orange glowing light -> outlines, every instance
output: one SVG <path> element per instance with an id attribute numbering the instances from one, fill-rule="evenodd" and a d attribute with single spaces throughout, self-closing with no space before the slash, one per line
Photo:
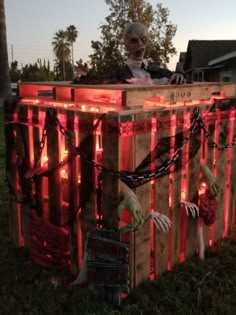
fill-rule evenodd
<path id="1" fill-rule="evenodd" d="M 47 156 L 43 156 L 42 161 L 42 162 L 44 166 L 48 161 L 48 157 Z"/>
<path id="2" fill-rule="evenodd" d="M 67 179 L 68 177 L 68 175 L 66 169 L 62 169 L 61 172 L 61 177 Z"/>
<path id="3" fill-rule="evenodd" d="M 205 182 L 201 182 L 203 183 L 200 183 L 199 188 L 199 192 L 198 190 L 199 195 L 205 194 L 207 189 L 207 184 Z"/>
<path id="4" fill-rule="evenodd" d="M 62 160 L 63 160 L 67 157 L 68 153 L 68 150 L 64 150 L 62 154 Z"/>
<path id="5" fill-rule="evenodd" d="M 184 201 L 186 200 L 186 192 L 185 191 L 181 191 L 181 200 Z"/>
<path id="6" fill-rule="evenodd" d="M 169 206 L 171 209 L 172 205 L 172 199 L 170 195 L 169 197 Z"/>

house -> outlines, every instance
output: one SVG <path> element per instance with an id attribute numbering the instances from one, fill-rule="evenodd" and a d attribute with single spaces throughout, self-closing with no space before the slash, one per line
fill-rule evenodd
<path id="1" fill-rule="evenodd" d="M 236 40 L 189 40 L 187 50 L 185 53 L 181 52 L 180 55 L 179 62 L 177 63 L 176 70 L 181 71 L 185 71 L 189 80 L 194 81 L 201 81 L 216 82 L 214 81 L 222 82 L 236 82 Z"/>

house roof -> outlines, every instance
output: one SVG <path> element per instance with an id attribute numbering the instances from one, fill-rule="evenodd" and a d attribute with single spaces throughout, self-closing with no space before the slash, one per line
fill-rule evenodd
<path id="1" fill-rule="evenodd" d="M 236 51 L 232 51 L 234 52 L 231 52 L 220 57 L 213 59 L 208 62 L 208 65 L 211 66 L 221 63 L 224 63 L 226 61 L 231 60 L 235 58 L 236 58 Z"/>
<path id="2" fill-rule="evenodd" d="M 185 59 L 184 68 L 186 71 L 192 69 L 208 67 L 210 66 L 208 64 L 211 60 L 219 58 L 224 55 L 228 54 L 236 50 L 236 40 L 189 40 Z"/>

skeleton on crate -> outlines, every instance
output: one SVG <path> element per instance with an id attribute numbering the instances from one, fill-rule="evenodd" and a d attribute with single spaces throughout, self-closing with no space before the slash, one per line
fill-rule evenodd
<path id="1" fill-rule="evenodd" d="M 81 62 L 77 62 L 77 68 L 76 66 L 77 76 L 73 82 L 77 84 L 99 84 L 103 83 L 107 84 L 126 83 L 146 85 L 161 84 L 182 84 L 186 82 L 184 75 L 181 73 L 173 72 L 167 69 L 162 68 L 154 64 L 148 64 L 144 58 L 145 53 L 149 40 L 149 36 L 147 28 L 144 24 L 137 23 L 129 23 L 125 28 L 123 34 L 123 43 L 126 49 L 128 57 L 125 64 L 126 65 L 114 67 L 114 70 L 102 76 L 92 69 L 90 71 L 86 64 L 82 64 Z"/>

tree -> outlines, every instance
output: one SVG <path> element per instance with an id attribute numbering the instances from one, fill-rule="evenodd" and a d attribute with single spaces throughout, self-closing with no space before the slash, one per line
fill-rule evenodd
<path id="1" fill-rule="evenodd" d="M 75 26 L 73 25 L 69 25 L 71 26 L 68 26 L 66 31 L 67 33 L 67 39 L 71 45 L 71 60 L 73 66 L 74 64 L 74 52 L 73 45 L 76 40 L 78 36 L 78 32 Z"/>
<path id="2" fill-rule="evenodd" d="M 169 10 L 158 3 L 155 9 L 147 0 L 105 0 L 106 4 L 110 6 L 110 14 L 105 19 L 105 23 L 99 27 L 101 31 L 101 35 L 100 40 L 91 42 L 91 46 L 94 51 L 90 56 L 90 65 L 100 73 L 112 70 L 115 64 L 120 65 L 125 63 L 125 52 L 122 43 L 122 34 L 125 24 L 129 22 L 140 22 L 144 24 L 148 27 L 150 35 L 150 40 L 145 57 L 149 63 L 154 63 L 164 67 L 169 61 L 169 56 L 176 54 L 176 50 L 173 46 L 172 41 L 178 27 L 169 21 Z"/>
<path id="3" fill-rule="evenodd" d="M 15 83 L 19 81 L 21 77 L 21 72 L 18 68 L 18 63 L 15 59 L 15 61 L 11 62 L 10 72 L 10 76 L 11 82 Z"/>
<path id="4" fill-rule="evenodd" d="M 73 80 L 74 76 L 74 71 L 72 65 L 69 61 L 65 61 L 63 65 L 62 62 L 58 60 L 55 60 L 54 63 L 54 73 L 55 75 L 54 80 L 59 81 L 63 80 L 63 76 L 62 78 L 63 72 L 65 72 L 65 76 L 67 79 L 68 80 Z"/>
<path id="5" fill-rule="evenodd" d="M 4 0 L 0 0 L 0 98 L 4 98 L 11 93 L 10 77 L 9 72 L 8 57 L 7 46 L 6 27 L 5 8 L 4 4 Z"/>
<path id="6" fill-rule="evenodd" d="M 54 80 L 54 72 L 50 70 L 50 65 L 49 61 L 46 65 L 46 61 L 44 59 L 43 63 L 41 59 L 39 59 L 33 64 L 28 64 L 23 67 L 21 75 L 21 80 L 24 81 L 36 82 L 43 81 L 50 81 Z"/>
<path id="7" fill-rule="evenodd" d="M 65 81 L 66 79 L 66 75 L 65 66 L 66 62 L 69 62 L 70 58 L 71 51 L 70 50 L 70 42 L 68 41 L 67 32 L 63 30 L 58 30 L 60 31 L 56 32 L 53 38 L 52 44 L 53 48 L 53 50 L 57 59 L 62 65 L 63 80 Z"/>

